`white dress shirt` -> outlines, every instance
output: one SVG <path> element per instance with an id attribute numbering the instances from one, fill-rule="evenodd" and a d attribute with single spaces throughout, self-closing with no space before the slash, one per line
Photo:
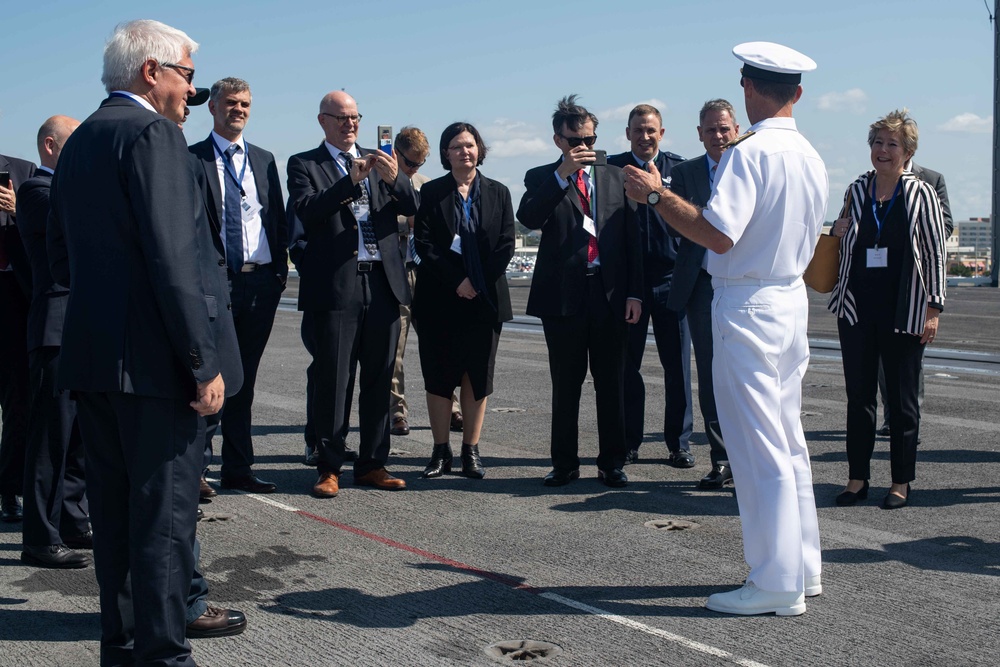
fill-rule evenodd
<path id="1" fill-rule="evenodd" d="M 232 142 L 213 131 L 210 135 L 214 142 L 217 171 L 220 182 L 223 203 L 227 187 L 236 187 L 226 172 L 225 162 L 219 150 L 226 152 L 234 142 L 239 147 L 232 157 L 234 171 L 237 178 L 242 174 L 242 186 L 251 209 L 248 213 L 241 209 L 244 263 L 267 264 L 272 261 L 261 215 L 262 209 L 253 173 L 253 168 L 247 159 L 246 144 L 242 135 Z M 220 233 L 224 248 L 226 244 L 226 230 L 224 224 Z M 243 166 L 246 161 L 246 170 L 244 174 Z"/>

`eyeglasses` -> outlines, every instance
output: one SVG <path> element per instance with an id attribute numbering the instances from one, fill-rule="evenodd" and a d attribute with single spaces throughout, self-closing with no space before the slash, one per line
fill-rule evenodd
<path id="1" fill-rule="evenodd" d="M 426 157 L 422 162 L 417 162 L 413 161 L 406 157 L 402 151 L 397 148 L 396 152 L 402 159 L 407 166 L 412 169 L 417 169 L 423 166 L 426 162 Z"/>
<path id="2" fill-rule="evenodd" d="M 340 123 L 344 123 L 349 121 L 353 123 L 359 122 L 362 118 L 362 114 L 350 115 L 338 115 L 332 114 L 325 112 L 321 112 L 321 115 L 327 116 L 335 119 Z"/>
<path id="3" fill-rule="evenodd" d="M 568 137 L 560 133 L 558 135 L 566 141 L 572 149 L 584 144 L 588 147 L 592 147 L 596 143 L 597 137 L 596 135 L 581 137 Z"/>
<path id="4" fill-rule="evenodd" d="M 160 67 L 170 68 L 175 70 L 185 78 L 188 84 L 192 84 L 195 72 L 194 68 L 189 67 L 173 63 L 160 63 Z"/>

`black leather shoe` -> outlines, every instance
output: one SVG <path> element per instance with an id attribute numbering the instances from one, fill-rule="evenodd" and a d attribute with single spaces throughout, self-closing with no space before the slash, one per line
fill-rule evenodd
<path id="1" fill-rule="evenodd" d="M 275 492 L 277 488 L 275 484 L 260 479 L 251 473 L 243 476 L 228 478 L 222 478 L 221 483 L 222 488 L 239 490 L 247 492 L 262 494 L 267 494 Z"/>
<path id="2" fill-rule="evenodd" d="M 886 495 L 882 503 L 882 509 L 897 509 L 907 506 L 910 493 L 910 487 L 908 483 L 906 487 L 907 494 L 905 498 L 890 492 Z"/>
<path id="3" fill-rule="evenodd" d="M 628 464 L 636 463 L 639 459 L 639 453 L 638 449 L 630 449 L 626 454 L 624 463 L 627 465 Z"/>
<path id="4" fill-rule="evenodd" d="M 87 567 L 91 562 L 91 558 L 87 555 L 71 549 L 63 544 L 36 547 L 32 546 L 24 546 L 21 556 L 21 561 L 28 565 L 39 567 L 57 569 L 78 569 Z"/>
<path id="5" fill-rule="evenodd" d="M 885 423 L 875 431 L 877 436 L 889 437 L 890 433 L 890 427 L 888 423 Z"/>
<path id="6" fill-rule="evenodd" d="M 303 460 L 303 464 L 307 466 L 314 467 L 318 466 L 318 450 L 314 447 L 306 445 Z"/>
<path id="7" fill-rule="evenodd" d="M 242 633 L 246 628 L 247 622 L 244 614 L 239 611 L 219 608 L 209 605 L 203 615 L 186 626 L 186 637 L 190 639 L 213 638 L 237 635 Z"/>
<path id="8" fill-rule="evenodd" d="M 18 522 L 22 520 L 23 516 L 22 506 L 19 498 L 13 494 L 3 494 L 0 498 L 0 520 L 9 523 Z"/>
<path id="9" fill-rule="evenodd" d="M 676 468 L 692 468 L 695 464 L 695 458 L 689 451 L 683 450 L 678 450 L 669 454 L 668 459 L 668 464 Z"/>
<path id="10" fill-rule="evenodd" d="M 390 430 L 390 434 L 393 436 L 406 436 L 410 434 L 410 428 L 406 417 L 398 417 L 393 419 Z"/>
<path id="11" fill-rule="evenodd" d="M 72 549 L 76 549 L 93 550 L 93 532 L 89 530 L 88 531 L 80 535 L 69 537 L 64 537 L 63 540 L 64 545 Z"/>
<path id="12" fill-rule="evenodd" d="M 443 443 L 434 445 L 431 459 L 425 468 L 421 476 L 424 478 L 436 478 L 441 476 L 446 473 L 450 473 L 452 468 L 453 453 L 450 447 L 450 443 Z"/>
<path id="13" fill-rule="evenodd" d="M 836 497 L 835 502 L 838 506 L 847 506 L 854 505 L 857 501 L 867 499 L 869 488 L 869 481 L 865 479 L 862 488 L 856 492 L 846 491 L 842 492 Z"/>
<path id="14" fill-rule="evenodd" d="M 704 489 L 721 489 L 728 485 L 732 485 L 733 479 L 731 469 L 728 464 L 720 463 L 714 465 L 711 471 L 700 480 L 699 484 L 699 488 Z"/>
<path id="15" fill-rule="evenodd" d="M 469 445 L 463 443 L 461 451 L 462 470 L 462 474 L 467 477 L 477 479 L 482 479 L 485 475 L 485 471 L 479 454 L 478 445 Z"/>
<path id="16" fill-rule="evenodd" d="M 196 512 L 196 521 L 200 521 L 204 518 L 204 514 L 203 510 L 199 507 Z"/>
<path id="17" fill-rule="evenodd" d="M 349 448 L 345 448 L 344 457 L 344 462 L 355 462 L 358 458 L 358 452 Z"/>
<path id="18" fill-rule="evenodd" d="M 209 485 L 204 474 L 201 477 L 200 481 L 199 500 L 208 500 L 218 495 L 217 492 L 211 485 Z"/>
<path id="19" fill-rule="evenodd" d="M 579 478 L 579 469 L 565 470 L 553 469 L 543 480 L 543 485 L 553 487 L 564 486 Z"/>
<path id="20" fill-rule="evenodd" d="M 619 468 L 613 468 L 615 469 L 602 470 L 598 469 L 598 479 L 602 481 L 606 486 L 613 487 L 623 487 L 627 485 L 628 479 L 623 470 Z"/>

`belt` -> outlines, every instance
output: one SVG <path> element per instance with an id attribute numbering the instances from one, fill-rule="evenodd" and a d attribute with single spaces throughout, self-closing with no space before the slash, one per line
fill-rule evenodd
<path id="1" fill-rule="evenodd" d="M 600 275 L 600 266 L 587 266 L 585 275 L 589 277 L 594 276 Z"/>
<path id="2" fill-rule="evenodd" d="M 712 277 L 712 284 L 713 288 L 732 286 L 755 286 L 759 287 L 772 286 L 789 286 L 793 285 L 801 280 L 801 276 L 790 276 L 792 277 L 763 279 L 741 278 L 732 278 Z"/>
<path id="3" fill-rule="evenodd" d="M 248 273 L 271 266 L 271 263 L 262 264 L 256 263 L 244 263 L 239 271 L 242 273 Z"/>
<path id="4" fill-rule="evenodd" d="M 382 262 L 378 261 L 357 261 L 357 273 L 368 273 L 377 268 L 381 266 Z"/>

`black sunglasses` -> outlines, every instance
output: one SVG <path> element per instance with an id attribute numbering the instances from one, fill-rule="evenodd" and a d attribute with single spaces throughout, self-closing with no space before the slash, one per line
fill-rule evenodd
<path id="1" fill-rule="evenodd" d="M 560 133 L 557 135 L 562 138 L 569 144 L 571 148 L 576 148 L 585 143 L 587 147 L 591 147 L 596 143 L 597 137 L 596 135 L 592 135 L 583 137 L 568 137 Z"/>
<path id="2" fill-rule="evenodd" d="M 421 167 L 426 163 L 426 159 L 420 162 L 415 162 L 406 157 L 397 147 L 396 152 L 402 159 L 407 166 L 412 169 L 417 169 Z"/>
<path id="3" fill-rule="evenodd" d="M 196 69 L 174 63 L 159 63 L 161 67 L 174 69 L 176 71 L 185 79 L 189 85 L 192 84 L 195 72 Z"/>

